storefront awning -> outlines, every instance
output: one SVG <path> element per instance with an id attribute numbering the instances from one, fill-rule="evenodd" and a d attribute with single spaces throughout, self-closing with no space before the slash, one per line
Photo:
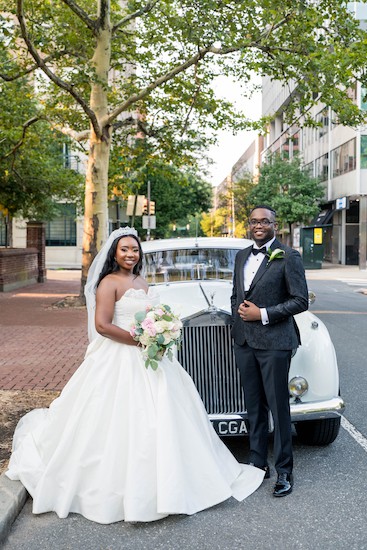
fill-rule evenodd
<path id="1" fill-rule="evenodd" d="M 319 226 L 328 225 L 331 221 L 331 219 L 335 211 L 335 209 L 325 209 L 320 212 L 311 222 L 309 226 L 311 227 L 315 226 Z"/>

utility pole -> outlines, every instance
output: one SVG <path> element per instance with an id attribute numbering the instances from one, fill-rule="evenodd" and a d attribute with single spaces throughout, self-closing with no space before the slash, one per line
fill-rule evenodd
<path id="1" fill-rule="evenodd" d="M 232 186 L 231 189 L 231 199 L 232 217 L 232 237 L 235 237 L 235 208 L 234 195 L 233 180 L 231 179 Z"/>
<path id="2" fill-rule="evenodd" d="M 230 197 L 230 213 L 231 211 L 230 218 L 230 224 L 228 224 L 228 232 L 230 236 L 234 237 L 235 235 L 235 214 L 234 193 L 234 186 L 233 184 L 232 171 L 231 174 L 227 176 L 227 188 L 229 189 Z"/>
<path id="3" fill-rule="evenodd" d="M 147 211 L 148 219 L 148 223 L 146 239 L 148 242 L 150 239 L 150 212 L 151 192 L 151 187 L 150 180 L 148 180 L 147 185 L 147 207 L 148 213 Z"/>

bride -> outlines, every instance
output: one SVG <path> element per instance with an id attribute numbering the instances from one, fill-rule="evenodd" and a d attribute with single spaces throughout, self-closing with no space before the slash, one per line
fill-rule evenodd
<path id="1" fill-rule="evenodd" d="M 12 455 L 6 475 L 13 480 L 20 480 L 33 498 L 33 510 L 35 514 L 53 511 L 62 519 L 71 512 L 78 513 L 90 520 L 105 524 L 122 520 L 144 522 L 157 520 L 171 514 L 192 514 L 233 497 L 241 501 L 256 490 L 263 480 L 264 472 L 250 465 L 239 464 L 215 433 L 192 380 L 176 359 L 162 358 L 156 371 L 145 367 L 141 349 L 129 332 L 135 313 L 159 302 L 158 293 L 139 275 L 142 268 L 142 251 L 136 230 L 126 227 L 114 231 L 95 259 L 89 271 L 86 292 L 90 344 L 87 349 L 84 361 L 49 408 L 33 410 L 21 419 L 14 434 Z"/>

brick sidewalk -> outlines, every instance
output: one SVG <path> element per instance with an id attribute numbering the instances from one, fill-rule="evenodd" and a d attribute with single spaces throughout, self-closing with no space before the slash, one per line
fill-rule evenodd
<path id="1" fill-rule="evenodd" d="M 11 292 L 0 293 L 0 389 L 5 390 L 45 389 L 52 390 L 61 390 L 82 361 L 88 344 L 87 333 L 87 316 L 85 308 L 56 308 L 52 305 L 66 296 L 78 295 L 80 283 L 80 272 L 68 272 L 48 271 L 46 283 L 36 284 Z"/>

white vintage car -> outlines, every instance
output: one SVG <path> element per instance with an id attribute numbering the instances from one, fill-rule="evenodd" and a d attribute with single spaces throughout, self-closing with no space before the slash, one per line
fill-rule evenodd
<path id="1" fill-rule="evenodd" d="M 143 242 L 145 276 L 151 285 L 158 285 L 162 303 L 168 303 L 181 317 L 184 325 L 182 343 L 177 353 L 180 362 L 194 380 L 214 427 L 220 436 L 247 434 L 247 417 L 245 403 L 238 372 L 236 368 L 230 331 L 231 319 L 230 297 L 232 290 L 232 279 L 235 257 L 238 251 L 252 244 L 250 240 L 230 238 L 184 238 Z M 338 435 L 344 403 L 339 394 L 339 376 L 335 351 L 328 332 L 322 321 L 308 311 L 295 316 L 301 335 L 302 345 L 298 349 L 292 359 L 289 377 L 289 385 L 291 416 L 298 436 L 302 442 L 314 445 L 329 445 Z M 272 420 L 270 415 L 268 428 L 272 429 Z"/>

